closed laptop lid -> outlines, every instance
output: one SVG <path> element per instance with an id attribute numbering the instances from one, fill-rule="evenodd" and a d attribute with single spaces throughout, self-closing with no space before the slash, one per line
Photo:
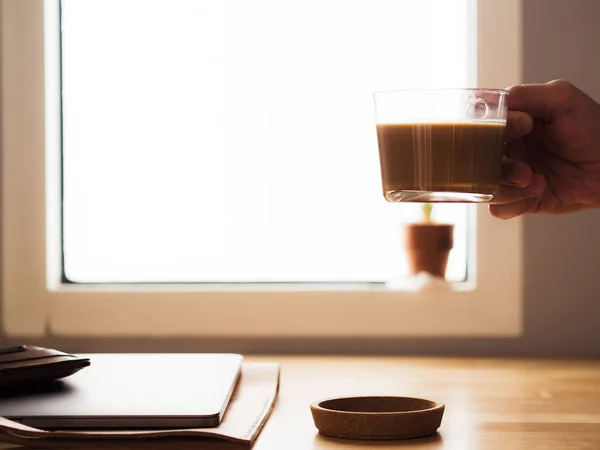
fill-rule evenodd
<path id="1" fill-rule="evenodd" d="M 241 372 L 242 356 L 237 354 L 92 354 L 84 356 L 91 359 L 91 365 L 69 378 L 51 383 L 41 389 L 6 392 L 0 394 L 0 416 L 36 427 L 59 428 L 162 428 L 214 427 L 219 425 Z"/>

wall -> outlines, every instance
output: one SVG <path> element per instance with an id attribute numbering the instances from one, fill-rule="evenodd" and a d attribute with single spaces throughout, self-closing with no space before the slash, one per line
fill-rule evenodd
<path id="1" fill-rule="evenodd" d="M 535 352 L 568 354 L 573 353 L 600 356 L 600 228 L 600 209 L 568 216 L 554 217 L 531 216 L 525 219 L 525 256 L 526 276 L 525 293 L 527 300 L 527 336 L 523 344 L 529 352 Z M 568 79 L 600 102 L 600 2 L 596 0 L 528 0 L 524 2 L 524 81 L 538 82 L 556 78 Z"/>
<path id="2" fill-rule="evenodd" d="M 525 333 L 521 338 L 510 340 L 464 340 L 456 339 L 374 340 L 366 342 L 329 341 L 317 340 L 308 343 L 284 339 L 269 347 L 271 352 L 382 353 L 520 356 L 600 357 L 600 209 L 566 216 L 528 216 L 525 220 Z M 523 0 L 523 31 L 524 45 L 523 78 L 525 82 L 542 82 L 557 78 L 568 79 L 600 102 L 600 0 Z M 99 351 L 237 351 L 246 353 L 264 352 L 266 342 L 258 340 L 219 340 L 202 342 L 157 339 L 109 342 L 82 340 L 73 341 L 51 340 L 41 343 L 76 352 Z"/>

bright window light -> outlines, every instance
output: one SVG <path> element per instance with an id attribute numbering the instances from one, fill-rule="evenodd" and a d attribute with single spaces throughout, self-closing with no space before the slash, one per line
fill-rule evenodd
<path id="1" fill-rule="evenodd" d="M 469 22 L 471 0 L 462 0 L 62 0 L 63 179 L 63 245 L 65 277 L 74 282 L 384 282 L 409 274 L 402 245 L 402 223 L 419 219 L 419 205 L 389 204 L 382 197 L 374 115 L 373 92 L 403 88 L 467 87 L 473 78 L 474 25 Z M 440 205 L 437 219 L 455 223 L 455 242 L 447 273 L 449 280 L 462 281 L 467 274 L 468 206 Z"/>

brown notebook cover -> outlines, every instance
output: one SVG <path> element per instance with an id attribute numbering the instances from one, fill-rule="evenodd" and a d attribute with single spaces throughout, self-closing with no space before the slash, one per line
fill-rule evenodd
<path id="1" fill-rule="evenodd" d="M 279 386 L 279 365 L 275 363 L 257 363 L 243 362 L 241 378 L 223 419 L 219 427 L 209 428 L 158 430 L 79 431 L 46 431 L 33 428 L 4 418 L 0 418 L 0 441 L 38 448 L 53 448 L 76 449 L 101 448 L 105 450 L 118 449 L 188 448 L 201 449 L 236 448 L 250 448 L 259 434 L 271 412 L 277 398 Z"/>

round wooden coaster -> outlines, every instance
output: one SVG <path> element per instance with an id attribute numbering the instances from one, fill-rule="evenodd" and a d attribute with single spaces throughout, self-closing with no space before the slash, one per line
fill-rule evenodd
<path id="1" fill-rule="evenodd" d="M 424 399 L 405 397 L 380 396 L 370 397 L 346 397 L 325 399 L 314 402 L 310 406 L 315 425 L 321 434 L 337 438 L 379 440 L 390 439 L 406 439 L 423 437 L 434 434 L 441 425 L 445 405 Z"/>

